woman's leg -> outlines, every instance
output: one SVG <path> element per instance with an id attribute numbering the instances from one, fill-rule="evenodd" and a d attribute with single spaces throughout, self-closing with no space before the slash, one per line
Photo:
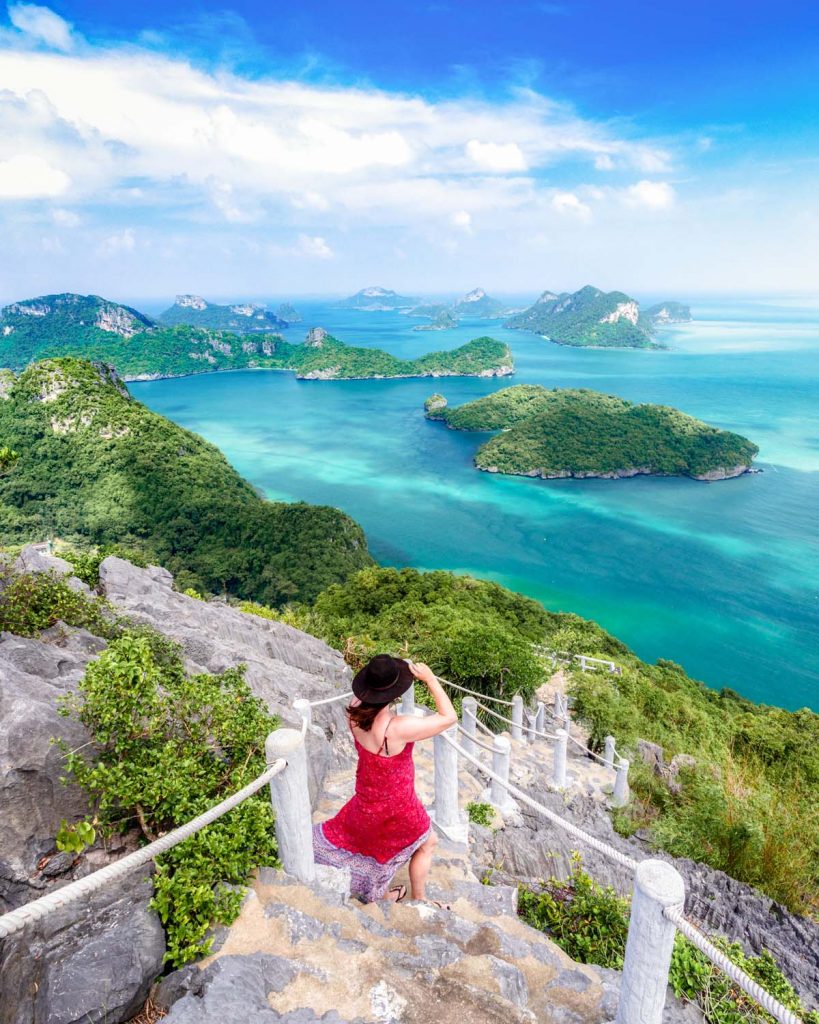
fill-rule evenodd
<path id="1" fill-rule="evenodd" d="M 411 893 L 412 899 L 425 900 L 425 886 L 430 871 L 434 850 L 437 844 L 437 837 L 434 831 L 431 831 L 429 837 L 416 851 L 411 858 L 409 864 L 409 875 L 411 886 Z"/>

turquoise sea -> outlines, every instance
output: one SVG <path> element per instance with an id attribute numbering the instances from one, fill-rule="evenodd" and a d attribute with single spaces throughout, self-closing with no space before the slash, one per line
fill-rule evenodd
<path id="1" fill-rule="evenodd" d="M 413 332 L 415 321 L 399 314 L 336 310 L 327 302 L 299 302 L 306 323 L 288 330 L 288 340 L 301 340 L 308 326 L 322 325 L 347 343 L 380 347 L 403 357 L 455 346 L 484 333 L 510 342 L 518 370 L 513 378 L 327 382 L 298 382 L 290 373 L 247 371 L 132 384 L 136 398 L 219 446 L 237 469 L 271 498 L 337 505 L 364 526 L 373 555 L 384 564 L 449 569 L 492 579 L 557 609 L 597 620 L 646 659 L 669 658 L 714 688 L 728 686 L 753 699 L 792 708 L 819 705 L 819 305 L 801 300 L 693 302 L 695 322 L 663 331 L 669 351 L 587 351 L 560 347 L 523 332 L 505 331 L 494 322 L 472 321 L 446 332 Z M 455 405 L 513 383 L 594 388 L 633 400 L 670 404 L 713 424 L 746 434 L 760 446 L 759 473 L 711 485 L 683 479 L 540 481 L 483 474 L 470 465 L 479 437 L 450 431 L 423 418 L 423 400 L 437 389 Z"/>

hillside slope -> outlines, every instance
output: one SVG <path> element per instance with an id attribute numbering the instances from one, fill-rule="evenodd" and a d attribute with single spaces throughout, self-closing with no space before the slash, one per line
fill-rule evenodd
<path id="1" fill-rule="evenodd" d="M 119 379 L 109 369 L 72 358 L 35 363 L 15 381 L 3 379 L 4 400 L 0 401 L 0 443 L 19 455 L 13 470 L 0 478 L 0 545 L 56 534 L 65 538 L 81 538 L 94 544 L 128 544 L 177 572 L 188 585 L 279 604 L 294 598 L 309 600 L 330 584 L 371 563 L 362 529 L 342 512 L 330 507 L 266 502 L 236 473 L 218 449 L 133 400 Z"/>
<path id="2" fill-rule="evenodd" d="M 577 347 L 608 347 L 653 348 L 661 347 L 653 339 L 654 324 L 640 314 L 639 302 L 622 292 L 616 291 L 605 293 L 595 287 L 587 285 L 576 292 L 556 294 L 546 290 L 532 306 L 509 319 L 504 325 L 509 328 L 528 330 L 542 335 L 555 343 Z"/>

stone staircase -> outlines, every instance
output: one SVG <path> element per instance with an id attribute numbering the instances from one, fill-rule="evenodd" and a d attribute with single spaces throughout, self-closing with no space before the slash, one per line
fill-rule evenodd
<path id="1" fill-rule="evenodd" d="M 516 914 L 517 892 L 512 886 L 483 885 L 473 870 L 468 847 L 440 836 L 428 888 L 428 897 L 447 901 L 453 909 L 444 911 L 427 902 L 361 904 L 326 886 L 308 887 L 276 870 L 261 869 L 234 925 L 218 932 L 213 955 L 164 979 L 155 996 L 158 1007 L 169 1008 L 166 1024 L 310 1024 L 431 1024 L 446 1020 L 466 1024 L 512 1024 L 548 1021 L 570 1024 L 601 1024 L 615 1017 L 619 988 L 619 973 L 574 962 L 541 933 L 523 923 Z M 352 793 L 355 770 L 352 764 L 329 773 L 314 816 L 317 821 L 331 816 Z M 432 803 L 433 769 L 431 740 L 415 747 L 417 790 L 427 807 Z M 484 785 L 477 777 L 462 773 L 461 805 L 479 798 Z M 681 1021 L 682 1008 L 671 1001 L 666 1020 Z M 409 884 L 405 868 L 395 879 Z"/>

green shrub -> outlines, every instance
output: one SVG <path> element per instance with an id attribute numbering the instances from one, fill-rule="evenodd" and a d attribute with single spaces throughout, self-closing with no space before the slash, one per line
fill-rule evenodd
<path id="1" fill-rule="evenodd" d="M 62 712 L 74 716 L 88 728 L 99 752 L 92 758 L 84 751 L 65 750 L 68 774 L 86 791 L 95 809 L 93 824 L 104 834 L 138 825 L 148 842 L 195 817 L 251 781 L 265 769 L 264 741 L 276 722 L 251 693 L 239 668 L 216 675 L 185 676 L 178 650 L 162 637 L 129 634 L 114 641 L 87 670 L 78 692 L 66 701 Z M 262 791 L 157 860 L 154 905 L 167 929 L 168 942 L 167 960 L 176 967 L 208 951 L 207 932 L 213 922 L 230 923 L 238 911 L 242 886 L 255 866 L 278 864 L 270 798 Z"/>
<path id="2" fill-rule="evenodd" d="M 114 556 L 122 558 L 139 567 L 146 567 L 148 563 L 146 557 L 142 552 L 116 544 L 107 544 L 84 550 L 78 550 L 70 548 L 59 551 L 60 556 L 72 564 L 75 575 L 93 588 L 99 586 L 99 568 L 102 561 L 109 556 Z"/>
<path id="3" fill-rule="evenodd" d="M 476 824 L 489 827 L 494 819 L 494 809 L 491 804 L 471 801 L 467 805 L 467 812 L 470 821 Z"/>
<path id="4" fill-rule="evenodd" d="M 26 637 L 33 637 L 61 621 L 70 626 L 84 628 L 105 639 L 118 636 L 122 628 L 120 621 L 109 606 L 101 600 L 72 590 L 64 578 L 51 573 L 21 574 L 7 573 L 0 591 L 0 630 Z"/>

